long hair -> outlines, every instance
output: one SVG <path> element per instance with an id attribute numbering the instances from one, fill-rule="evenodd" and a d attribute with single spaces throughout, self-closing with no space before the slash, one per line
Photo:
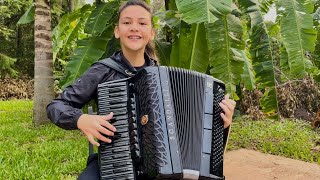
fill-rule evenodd
<path id="1" fill-rule="evenodd" d="M 122 11 L 126 8 L 130 6 L 134 6 L 135 5 L 140 6 L 147 10 L 151 15 L 152 27 L 154 27 L 153 17 L 152 15 L 152 11 L 150 7 L 144 1 L 138 0 L 129 0 L 121 6 L 120 7 L 118 13 L 118 20 L 119 22 L 120 15 Z M 156 52 L 155 45 L 153 41 L 149 41 L 145 48 L 145 53 L 150 57 L 155 60 L 159 63 L 158 57 Z"/>

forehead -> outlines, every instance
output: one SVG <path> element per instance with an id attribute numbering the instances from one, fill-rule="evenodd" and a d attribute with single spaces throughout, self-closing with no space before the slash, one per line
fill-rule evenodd
<path id="1" fill-rule="evenodd" d="M 138 5 L 131 5 L 133 6 L 129 6 L 124 9 L 123 10 L 120 15 L 120 19 L 124 18 L 128 18 L 145 19 L 151 19 L 151 13 L 149 12 L 144 8 Z"/>

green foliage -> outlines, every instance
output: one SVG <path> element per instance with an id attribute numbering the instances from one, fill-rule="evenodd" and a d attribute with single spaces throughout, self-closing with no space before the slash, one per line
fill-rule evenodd
<path id="1" fill-rule="evenodd" d="M 70 57 L 68 57 L 71 51 L 72 52 L 76 43 L 77 39 L 81 39 L 84 35 L 83 31 L 84 27 L 89 15 L 90 15 L 92 8 L 90 5 L 85 5 L 80 9 L 72 13 L 69 13 L 63 16 L 60 21 L 53 31 L 53 61 L 55 61 L 57 56 L 58 55 L 59 55 L 59 59 L 67 59 Z"/>
<path id="2" fill-rule="evenodd" d="M 35 128 L 32 124 L 32 113 L 33 101 L 1 101 L 0 104 L 0 149 L 0 179 L 76 179 L 77 175 L 85 168 L 88 149 L 86 138 L 78 131 L 65 131 L 52 124 Z"/>
<path id="3" fill-rule="evenodd" d="M 238 99 L 239 87 L 247 89 L 259 89 L 264 95 L 260 100 L 260 107 L 265 113 L 270 114 L 277 112 L 278 107 L 276 86 L 281 83 L 308 75 L 314 76 L 320 73 L 314 64 L 320 64 L 319 56 L 313 51 L 318 52 L 315 29 L 311 25 L 318 25 L 317 11 L 313 12 L 313 6 L 312 1 L 300 2 L 302 0 L 288 0 L 284 1 L 268 0 L 259 0 L 237 1 L 226 0 L 210 1 L 176 0 L 167 2 L 168 11 L 155 13 L 154 22 L 158 32 L 158 39 L 155 43 L 162 64 L 190 69 L 202 72 L 206 72 L 225 82 L 227 89 L 234 99 Z M 119 44 L 113 36 L 113 26 L 116 22 L 117 8 L 120 1 L 100 1 L 91 6 L 63 16 L 54 33 L 54 57 L 57 57 L 65 73 L 60 83 L 63 87 L 71 83 L 85 71 L 92 63 L 109 55 L 118 48 Z M 278 11 L 277 22 L 263 22 L 263 15 L 268 12 L 275 2 L 278 2 L 277 7 Z M 311 53 L 314 55 L 312 59 L 307 56 Z M 311 13 L 314 13 L 312 19 Z"/>
<path id="4" fill-rule="evenodd" d="M 171 65 L 184 68 L 193 70 L 204 73 L 207 69 L 208 65 L 208 55 L 207 40 L 205 32 L 205 28 L 204 24 L 193 24 L 191 27 L 185 23 L 181 23 L 180 30 L 179 38 L 175 40 L 177 42 L 173 44 L 173 48 L 171 52 L 170 61 Z"/>
<path id="5" fill-rule="evenodd" d="M 243 83 L 245 88 L 249 90 L 252 90 L 256 88 L 255 81 L 255 76 L 252 65 L 251 59 L 249 58 L 248 57 L 245 51 L 242 51 L 242 57 L 244 61 L 244 68 L 242 76 L 241 74 L 242 83 Z"/>
<path id="6" fill-rule="evenodd" d="M 27 24 L 34 21 L 35 15 L 35 11 L 34 4 L 32 4 L 22 17 L 21 17 L 17 23 L 18 25 L 23 24 Z"/>
<path id="7" fill-rule="evenodd" d="M 275 89 L 275 78 L 274 63 L 275 61 L 271 49 L 270 43 L 271 41 L 267 32 L 266 26 L 263 20 L 263 17 L 260 10 L 260 5 L 257 0 L 251 0 L 240 3 L 248 14 L 250 18 L 250 25 L 249 30 L 250 28 L 250 50 L 252 61 L 253 67 L 255 71 L 255 74 L 257 86 L 258 89 L 264 89 L 268 86 L 268 90 L 265 91 L 263 98 L 260 99 L 260 103 L 263 111 L 268 114 L 278 112 L 276 92 Z"/>
<path id="8" fill-rule="evenodd" d="M 108 49 L 112 48 L 113 43 L 109 42 L 111 40 L 116 41 L 113 38 L 113 30 L 116 19 L 117 9 L 119 5 L 119 1 L 111 1 L 111 2 L 95 4 L 92 7 L 89 5 L 84 6 L 77 11 L 64 15 L 54 31 L 53 39 L 54 45 L 54 59 L 58 56 L 61 62 L 66 62 L 64 75 L 60 81 L 60 86 L 63 87 L 73 83 L 76 79 L 96 61 L 102 58 Z M 73 54 L 69 55 L 73 50 Z"/>
<path id="9" fill-rule="evenodd" d="M 104 53 L 109 40 L 111 39 L 113 35 L 112 30 L 111 32 L 112 27 L 110 25 L 109 29 L 107 29 L 99 36 L 93 38 L 85 39 L 84 39 L 78 42 L 77 47 L 75 50 L 74 54 L 71 56 L 70 60 L 67 65 L 66 68 L 68 70 L 65 74 L 63 78 L 60 82 L 63 88 L 71 84 L 83 73 L 91 66 L 91 64 L 98 60 Z"/>
<path id="10" fill-rule="evenodd" d="M 251 149 L 275 155 L 301 160 L 308 162 L 317 162 L 320 166 L 320 152 L 312 151 L 311 149 L 316 146 L 318 141 L 320 137 L 319 132 L 316 132 L 311 129 L 311 125 L 305 121 L 297 120 L 296 121 L 287 119 L 283 121 L 267 120 L 253 121 L 249 119 L 241 118 L 236 118 L 233 122 L 228 144 L 228 149 L 237 149 L 242 148 Z"/>
<path id="11" fill-rule="evenodd" d="M 240 19 L 231 13 L 232 9 L 232 3 L 230 2 L 229 4 L 225 3 L 226 7 L 222 8 L 216 8 L 221 12 L 216 16 L 220 18 L 216 22 L 207 24 L 207 30 L 210 55 L 210 68 L 211 66 L 210 74 L 219 79 L 225 82 L 227 91 L 229 93 L 231 93 L 232 97 L 238 100 L 239 99 L 236 93 L 236 85 L 240 82 L 243 71 L 244 63 L 243 51 L 245 48 L 244 42 L 241 38 L 243 33 L 242 26 Z"/>
<path id="12" fill-rule="evenodd" d="M 291 75 L 298 77 L 302 77 L 309 73 L 313 73 L 315 70 L 313 65 L 310 59 L 306 58 L 305 55 L 306 51 L 312 52 L 314 51 L 317 33 L 313 28 L 313 19 L 311 15 L 313 11 L 313 6 L 312 1 L 294 0 L 282 0 L 277 3 L 277 12 L 281 15 L 280 24 L 280 28 L 283 42 L 286 48 L 288 55 L 288 62 L 290 69 Z"/>
<path id="13" fill-rule="evenodd" d="M 3 78 L 7 76 L 8 74 L 11 77 L 16 77 L 18 72 L 15 70 L 14 70 L 13 66 L 16 61 L 16 59 L 14 59 L 5 55 L 0 53 L 0 68 L 1 72 L 0 74 L 0 78 Z"/>
<path id="14" fill-rule="evenodd" d="M 16 60 L 16 64 L 19 64 L 19 66 L 15 66 L 15 71 L 19 72 L 19 75 L 26 75 L 33 76 L 33 56 L 34 52 L 33 33 L 33 24 L 17 26 L 18 21 L 25 11 L 29 8 L 33 1 L 31 0 L 18 1 L 16 0 L 2 0 L 0 3 L 0 54 L 3 54 Z M 5 66 L 0 63 L 0 66 Z"/>
<path id="15" fill-rule="evenodd" d="M 176 5 L 179 11 L 182 15 L 183 20 L 188 23 L 190 24 L 195 23 L 203 23 L 205 22 L 212 23 L 218 19 L 214 16 L 213 12 L 217 11 L 215 6 L 221 5 L 223 1 L 218 0 L 214 1 L 208 0 L 176 0 Z"/>
<path id="16" fill-rule="evenodd" d="M 114 18 L 115 11 L 119 6 L 119 1 L 112 1 L 109 3 L 105 3 L 97 4 L 95 8 L 92 12 L 86 23 L 85 29 L 85 33 L 86 33 L 92 36 L 99 36 L 104 30 L 108 28 L 108 24 L 109 24 L 112 18 Z"/>

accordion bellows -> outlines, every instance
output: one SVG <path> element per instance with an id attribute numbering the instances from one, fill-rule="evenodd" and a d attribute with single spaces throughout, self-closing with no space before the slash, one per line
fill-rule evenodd
<path id="1" fill-rule="evenodd" d="M 159 66 L 161 67 L 147 67 L 131 78 L 112 81 L 103 83 L 98 86 L 98 108 L 101 115 L 115 112 L 111 123 L 118 129 L 111 144 L 101 142 L 99 149 L 99 162 L 101 179 L 215 179 L 224 179 L 223 172 L 223 122 L 220 116 L 221 110 L 219 103 L 224 97 L 225 88 L 222 82 L 208 75 L 178 68 Z"/>

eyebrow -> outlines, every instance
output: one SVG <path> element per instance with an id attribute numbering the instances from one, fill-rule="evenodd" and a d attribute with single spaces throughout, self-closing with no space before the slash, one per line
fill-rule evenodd
<path id="1" fill-rule="evenodd" d="M 120 18 L 123 19 L 134 19 L 130 17 L 122 17 L 124 18 Z M 145 20 L 149 19 L 147 18 L 142 17 L 137 19 L 142 20 L 147 19 Z"/>

